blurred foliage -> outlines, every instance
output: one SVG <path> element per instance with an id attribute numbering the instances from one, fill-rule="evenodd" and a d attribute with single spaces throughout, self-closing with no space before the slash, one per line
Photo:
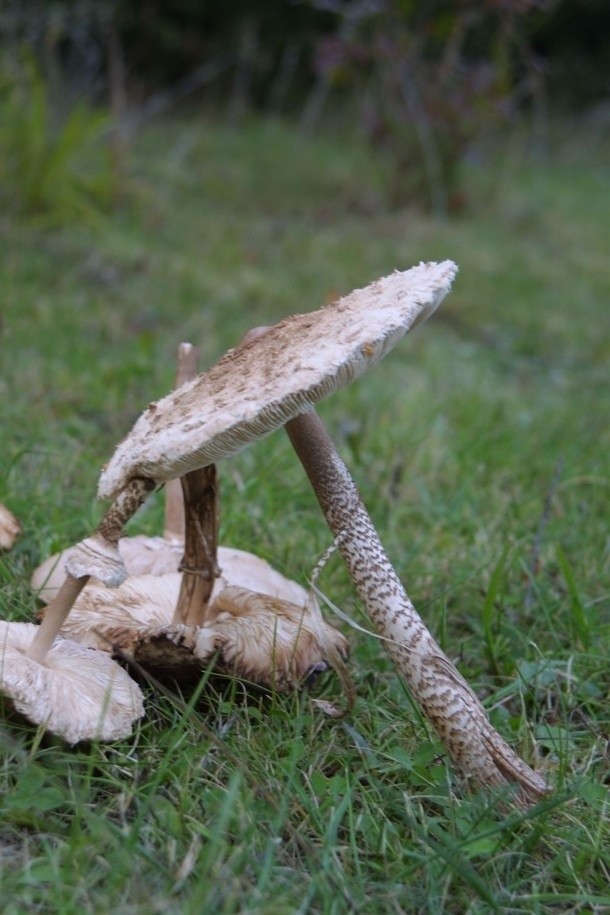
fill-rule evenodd
<path id="1" fill-rule="evenodd" d="M 529 46 L 524 17 L 536 3 L 517 0 L 464 0 L 460 3 L 438 2 L 433 15 L 415 0 L 387 0 L 371 6 L 362 4 L 360 14 L 349 13 L 338 33 L 321 44 L 318 61 L 319 97 L 327 87 L 344 86 L 358 99 L 359 119 L 366 137 L 388 159 L 390 202 L 395 205 L 418 203 L 440 215 L 463 208 L 465 202 L 459 180 L 459 167 L 467 150 L 497 127 L 513 120 L 522 103 L 541 95 L 543 90 Z"/>
<path id="2" fill-rule="evenodd" d="M 364 23 L 375 33 L 389 18 L 400 32 L 407 27 L 413 39 L 427 42 L 426 56 L 441 58 L 446 53 L 445 44 L 455 33 L 456 21 L 468 25 L 468 41 L 462 46 L 463 60 L 484 59 L 495 65 L 497 49 L 518 22 L 520 48 L 531 47 L 555 95 L 578 106 L 607 98 L 607 75 L 610 56 L 610 7 L 605 0 L 390 0 L 259 0 L 255 5 L 248 0 L 205 0 L 55 0 L 5 0 L 0 11 L 0 34 L 5 42 L 25 42 L 37 48 L 49 65 L 54 57 L 74 80 L 86 83 L 88 88 L 101 92 L 108 65 L 108 41 L 113 28 L 120 34 L 131 90 L 152 91 L 182 78 L 204 60 L 219 56 L 231 62 L 234 68 L 223 88 L 238 84 L 246 69 L 250 104 L 266 107 L 276 99 L 283 79 L 291 84 L 284 101 L 289 105 L 308 92 L 316 76 L 326 41 L 345 33 L 346 24 Z M 516 56 L 511 63 L 518 68 L 524 62 Z"/>
<path id="3" fill-rule="evenodd" d="M 524 114 L 543 126 L 556 106 L 601 105 L 607 97 L 610 53 L 610 5 L 604 0 L 258 0 L 234 0 L 229 4 L 216 0 L 45 0 L 6 0 L 0 11 L 0 37 L 8 53 L 25 45 L 33 49 L 47 88 L 43 103 L 74 119 L 71 132 L 84 141 L 86 115 L 74 103 L 84 100 L 108 106 L 118 124 L 114 150 L 123 151 L 132 128 L 153 115 L 172 110 L 187 97 L 222 110 L 233 121 L 252 110 L 288 116 L 310 131 L 329 126 L 357 125 L 385 164 L 388 202 L 393 206 L 418 205 L 443 215 L 468 205 L 460 180 L 462 161 L 492 135 Z M 37 123 L 24 132 L 42 132 L 40 115 Z M 39 89 L 28 88 L 37 109 Z M 44 195 L 32 187 L 36 207 Z M 15 109 L 5 102 L 9 118 L 16 119 Z M 44 181 L 47 196 L 54 182 Z"/>
<path id="4" fill-rule="evenodd" d="M 5 211 L 39 216 L 50 222 L 64 222 L 75 217 L 81 219 L 93 216 L 98 208 L 109 206 L 113 200 L 115 181 L 108 149 L 102 140 L 102 133 L 108 126 L 108 118 L 105 114 L 93 111 L 83 103 L 77 105 L 59 120 L 52 109 L 45 81 L 34 59 L 28 54 L 22 54 L 17 64 L 5 65 L 0 71 L 0 202 Z"/>

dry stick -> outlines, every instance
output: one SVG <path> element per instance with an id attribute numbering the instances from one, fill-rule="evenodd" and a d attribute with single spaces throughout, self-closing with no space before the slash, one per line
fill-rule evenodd
<path id="1" fill-rule="evenodd" d="M 311 482 L 323 512 L 369 615 L 385 639 L 387 650 L 426 715 L 459 768 L 482 786 L 517 784 L 521 790 L 520 801 L 524 803 L 542 797 L 548 790 L 544 779 L 523 762 L 491 725 L 482 705 L 465 680 L 434 640 L 414 608 L 385 553 L 375 529 L 350 475 L 317 415 L 311 412 L 299 416 L 286 425 L 287 432 Z"/>
<path id="2" fill-rule="evenodd" d="M 180 591 L 173 622 L 194 626 L 201 626 L 205 624 L 207 608 L 215 580 L 219 573 L 217 562 L 218 528 L 218 494 L 215 465 L 187 473 L 181 478 L 184 500 L 186 525 L 185 532 L 185 553 L 179 568 L 182 574 Z"/>
<path id="3" fill-rule="evenodd" d="M 217 562 L 218 518 L 218 498 L 215 465 L 190 472 L 180 479 L 170 481 L 166 484 L 165 537 L 177 537 L 185 539 L 185 551 L 179 569 L 182 573 L 181 586 L 177 605 L 174 613 L 173 622 L 196 626 L 204 623 L 207 606 L 215 579 L 219 573 Z M 197 350 L 190 343 L 181 343 L 178 352 L 178 369 L 174 389 L 178 388 L 197 375 Z"/>
<path id="4" fill-rule="evenodd" d="M 87 575 L 76 577 L 68 572 L 65 582 L 47 608 L 42 622 L 38 629 L 32 642 L 25 655 L 32 660 L 42 663 L 76 600 L 91 576 Z M 124 526 L 146 499 L 155 485 L 152 480 L 134 479 L 117 498 L 108 510 L 93 535 L 113 546 L 117 545 Z"/>

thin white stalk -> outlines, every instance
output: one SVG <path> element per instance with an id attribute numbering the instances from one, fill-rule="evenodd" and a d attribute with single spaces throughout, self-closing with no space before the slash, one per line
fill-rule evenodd
<path id="1" fill-rule="evenodd" d="M 168 480 L 165 486 L 165 504 L 164 537 L 169 540 L 184 540 L 185 523 L 184 503 L 181 483 L 179 479 Z M 177 389 L 197 375 L 197 369 L 198 351 L 192 344 L 184 342 L 178 346 L 178 367 L 173 389 Z"/>
<path id="2" fill-rule="evenodd" d="M 86 585 L 91 576 L 87 574 L 75 576 L 68 571 L 66 579 L 59 591 L 47 608 L 44 618 L 25 655 L 32 660 L 42 663 L 80 593 Z M 108 547 L 116 547 L 124 526 L 144 501 L 154 486 L 154 481 L 135 478 L 126 488 L 109 508 L 91 540 L 97 537 Z"/>
<path id="3" fill-rule="evenodd" d="M 29 659 L 39 663 L 43 663 L 45 656 L 50 649 L 76 600 L 91 576 L 77 578 L 68 573 L 60 589 L 46 609 L 44 618 L 25 654 Z"/>

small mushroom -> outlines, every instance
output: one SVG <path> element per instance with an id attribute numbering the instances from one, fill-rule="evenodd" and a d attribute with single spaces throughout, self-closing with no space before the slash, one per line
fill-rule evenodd
<path id="1" fill-rule="evenodd" d="M 113 504 L 92 536 L 76 546 L 67 558 L 67 578 L 51 603 L 41 625 L 0 622 L 0 689 L 17 710 L 33 721 L 73 742 L 88 739 L 110 740 L 130 734 L 132 722 L 143 715 L 143 700 L 138 687 L 120 667 L 103 653 L 89 650 L 57 636 L 68 612 L 87 582 L 92 571 L 103 581 L 114 586 L 124 578 L 124 568 L 116 547 L 124 523 L 135 511 L 154 484 L 142 480 L 132 482 Z"/>
<path id="2" fill-rule="evenodd" d="M 137 685 L 121 667 L 106 654 L 86 648 L 68 639 L 56 639 L 41 663 L 28 657 L 28 650 L 38 628 L 34 624 L 0 621 L 0 691 L 11 700 L 14 709 L 31 721 L 58 735 L 71 744 L 86 740 L 113 741 L 130 735 L 133 723 L 144 714 L 142 693 Z"/>
<path id="3" fill-rule="evenodd" d="M 184 543 L 182 539 L 169 539 L 157 536 L 136 535 L 122 538 L 118 544 L 118 551 L 127 576 L 151 574 L 160 575 L 177 571 L 184 551 Z M 66 578 L 65 563 L 72 547 L 48 557 L 33 571 L 31 579 L 31 586 L 40 600 L 46 604 L 51 602 Z M 87 587 L 101 583 L 93 575 Z"/>
<path id="4" fill-rule="evenodd" d="M 0 502 L 0 549 L 5 550 L 11 550 L 14 544 L 21 531 L 21 527 L 19 522 L 12 512 L 4 505 Z"/>
<path id="5" fill-rule="evenodd" d="M 63 583 L 46 609 L 43 620 L 26 652 L 29 659 L 42 663 L 76 599 L 92 576 L 109 587 L 116 587 L 126 578 L 126 571 L 117 546 L 125 523 L 132 517 L 154 487 L 154 481 L 137 479 L 131 481 L 110 507 L 93 535 L 78 544 L 67 553 L 65 566 L 67 574 Z"/>

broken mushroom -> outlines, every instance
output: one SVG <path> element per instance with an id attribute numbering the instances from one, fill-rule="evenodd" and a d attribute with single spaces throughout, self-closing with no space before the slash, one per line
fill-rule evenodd
<path id="1" fill-rule="evenodd" d="M 227 673 L 263 686 L 282 691 L 299 687 L 314 673 L 339 665 L 347 655 L 347 640 L 324 620 L 304 589 L 272 570 L 277 586 L 265 593 L 253 591 L 248 566 L 245 562 L 245 586 L 229 584 L 222 578 L 217 581 L 210 600 L 205 623 L 195 626 L 174 622 L 174 616 L 182 578 L 177 572 L 158 576 L 147 575 L 128 578 L 117 590 L 90 584 L 77 599 L 62 632 L 80 644 L 133 659 L 146 670 L 163 679 L 191 680 L 213 662 L 215 672 Z"/>

